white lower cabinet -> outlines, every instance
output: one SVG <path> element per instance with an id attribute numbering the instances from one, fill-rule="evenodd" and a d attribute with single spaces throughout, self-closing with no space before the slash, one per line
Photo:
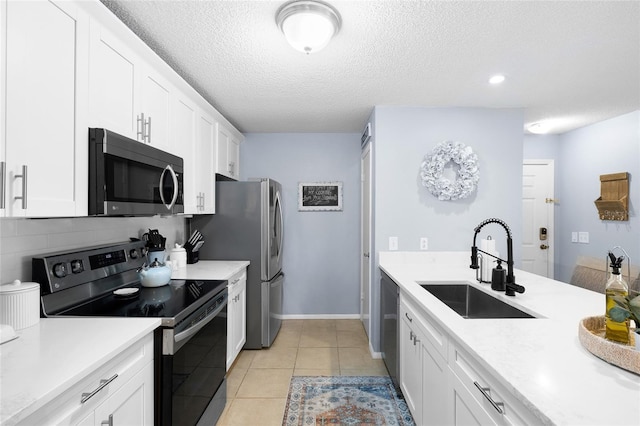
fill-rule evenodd
<path id="1" fill-rule="evenodd" d="M 401 317 L 399 334 L 400 356 L 400 387 L 416 424 L 423 425 L 513 425 L 539 424 L 540 420 L 511 392 L 496 378 L 489 373 L 475 358 L 461 348 L 455 337 L 447 334 L 425 310 L 421 308 L 408 297 L 401 293 L 400 304 L 400 313 Z"/>
<path id="2" fill-rule="evenodd" d="M 459 425 L 477 424 L 482 425 L 510 425 L 537 424 L 541 421 L 501 383 L 483 367 L 468 353 L 457 345 L 451 345 L 449 349 L 449 356 L 448 363 L 451 371 L 454 402 L 454 424 Z"/>
<path id="3" fill-rule="evenodd" d="M 228 337 L 227 338 L 227 356 L 226 365 L 228 370 L 231 366 L 242 349 L 246 341 L 246 268 L 228 280 L 228 289 L 227 326 Z"/>
<path id="4" fill-rule="evenodd" d="M 20 423 L 26 425 L 33 425 L 37 424 L 79 426 L 125 425 L 150 426 L 154 424 L 154 372 L 153 349 L 153 334 L 149 334 L 86 377 L 57 396 L 49 403 Z"/>
<path id="5" fill-rule="evenodd" d="M 400 387 L 416 424 L 423 425 L 442 425 L 448 423 L 447 397 L 448 393 L 448 370 L 446 359 L 440 351 L 446 350 L 447 341 L 446 337 L 435 324 L 428 322 L 425 317 L 417 314 L 416 310 L 409 301 L 401 297 L 400 310 L 401 317 L 399 342 L 400 346 Z"/>

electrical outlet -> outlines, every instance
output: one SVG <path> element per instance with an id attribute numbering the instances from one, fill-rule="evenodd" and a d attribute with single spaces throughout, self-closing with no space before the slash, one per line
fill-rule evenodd
<path id="1" fill-rule="evenodd" d="M 588 244 L 589 242 L 589 232 L 579 232 L 578 235 L 578 242 L 581 243 Z"/>
<path id="2" fill-rule="evenodd" d="M 577 243 L 578 241 L 578 232 L 572 232 L 571 235 L 571 242 L 573 243 Z"/>
<path id="3" fill-rule="evenodd" d="M 389 237 L 389 250 L 393 251 L 398 250 L 398 237 Z"/>
<path id="4" fill-rule="evenodd" d="M 428 238 L 425 237 L 421 237 L 420 240 L 420 250 L 428 250 Z"/>

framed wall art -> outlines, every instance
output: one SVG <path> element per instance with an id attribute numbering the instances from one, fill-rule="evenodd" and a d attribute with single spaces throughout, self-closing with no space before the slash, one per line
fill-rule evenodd
<path id="1" fill-rule="evenodd" d="M 343 189 L 342 182 L 318 182 L 312 183 L 300 182 L 298 190 L 298 211 L 343 211 Z"/>

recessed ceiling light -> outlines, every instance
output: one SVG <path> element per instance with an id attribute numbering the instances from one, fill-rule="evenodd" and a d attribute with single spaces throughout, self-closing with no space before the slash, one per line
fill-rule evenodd
<path id="1" fill-rule="evenodd" d="M 489 80 L 489 83 L 493 85 L 497 85 L 503 83 L 505 80 L 505 76 L 502 74 L 495 74 L 497 75 L 493 75 Z"/>
<path id="2" fill-rule="evenodd" d="M 550 129 L 550 125 L 543 123 L 545 122 L 537 122 L 531 124 L 527 126 L 527 130 L 531 133 L 536 134 L 544 134 L 548 133 Z"/>

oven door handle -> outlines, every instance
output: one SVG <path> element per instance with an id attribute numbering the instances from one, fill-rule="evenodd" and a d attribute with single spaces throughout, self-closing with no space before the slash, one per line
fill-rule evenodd
<path id="1" fill-rule="evenodd" d="M 178 180 L 176 174 L 171 166 L 172 165 L 167 165 L 163 171 L 160 177 L 160 194 L 161 200 L 167 209 L 167 210 L 171 210 L 174 206 L 178 196 L 179 190 L 179 185 Z M 172 198 L 168 205 L 164 197 L 163 186 L 164 179 L 165 173 L 169 173 L 172 179 L 174 188 Z"/>
<path id="2" fill-rule="evenodd" d="M 174 343 L 178 343 L 192 336 L 198 332 L 218 315 L 224 308 L 227 304 L 227 300 L 222 304 L 214 311 L 189 328 L 179 333 L 174 336 Z"/>

